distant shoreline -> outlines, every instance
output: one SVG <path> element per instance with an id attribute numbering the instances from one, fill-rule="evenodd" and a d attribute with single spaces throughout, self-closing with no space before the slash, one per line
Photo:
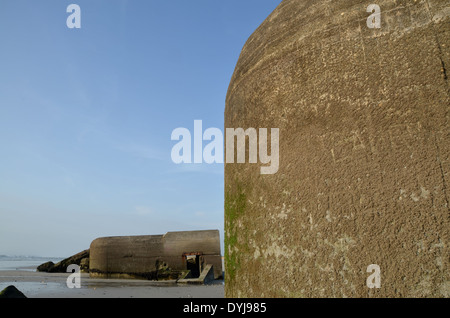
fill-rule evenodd
<path id="1" fill-rule="evenodd" d="M 51 261 L 58 261 L 62 258 L 41 257 L 33 256 L 18 256 L 0 255 L 0 271 L 9 270 L 24 270 L 31 271 L 36 270 L 38 266 L 44 262 Z"/>

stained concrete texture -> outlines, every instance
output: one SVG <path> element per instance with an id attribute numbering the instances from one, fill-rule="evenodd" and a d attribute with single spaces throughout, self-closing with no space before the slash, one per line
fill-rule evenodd
<path id="1" fill-rule="evenodd" d="M 260 175 L 260 164 L 225 164 L 225 285 L 227 297 L 450 297 L 448 244 L 449 238 L 449 130 L 450 0 L 377 0 L 381 11 L 381 28 L 369 28 L 367 7 L 372 2 L 357 0 L 328 0 L 312 1 L 284 0 L 246 42 L 231 80 L 226 100 L 225 128 L 279 128 L 280 171 L 272 175 Z M 380 266 L 380 288 L 369 288 L 374 273 L 366 271 L 372 263 Z"/>
<path id="2" fill-rule="evenodd" d="M 178 271 L 187 270 L 185 254 L 195 253 L 201 255 L 204 264 L 212 264 L 216 278 L 222 277 L 222 269 L 219 230 L 205 230 L 203 231 L 191 231 L 169 232 L 163 235 L 122 236 L 114 237 L 106 237 L 95 239 L 90 246 L 89 272 L 91 277 L 120 278 L 137 278 L 158 279 L 161 273 L 167 274 L 169 279 Z"/>

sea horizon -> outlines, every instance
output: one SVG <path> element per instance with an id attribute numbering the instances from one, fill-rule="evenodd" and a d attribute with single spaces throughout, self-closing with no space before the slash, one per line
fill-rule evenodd
<path id="1" fill-rule="evenodd" d="M 38 266 L 46 262 L 51 261 L 55 263 L 61 261 L 65 257 L 50 257 L 30 255 L 12 255 L 0 254 L 0 271 L 20 270 L 31 271 L 35 271 Z"/>

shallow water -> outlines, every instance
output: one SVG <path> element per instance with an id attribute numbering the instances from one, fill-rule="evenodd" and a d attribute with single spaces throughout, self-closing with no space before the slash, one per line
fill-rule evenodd
<path id="1" fill-rule="evenodd" d="M 23 256 L 0 256 L 0 271 L 13 270 L 18 270 L 35 271 L 38 266 L 46 262 L 51 261 L 55 263 L 59 262 L 63 258 L 55 258 L 35 257 L 29 256 L 31 257 Z"/>

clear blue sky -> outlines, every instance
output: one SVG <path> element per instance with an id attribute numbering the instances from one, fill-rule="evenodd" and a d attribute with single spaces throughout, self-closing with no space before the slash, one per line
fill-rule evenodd
<path id="1" fill-rule="evenodd" d="M 227 88 L 242 47 L 249 36 L 276 7 L 281 0 L 145 0 L 75 0 L 67 1 L 1 0 L 0 5 L 0 254 L 66 257 L 87 248 L 95 237 L 121 235 L 161 234 L 169 231 L 207 229 L 219 229 L 223 238 L 223 164 L 177 165 L 171 161 L 171 148 L 176 142 L 170 140 L 172 129 L 184 126 L 192 131 L 195 118 L 203 120 L 203 128 L 216 127 L 223 129 L 223 117 Z M 66 8 L 71 2 L 81 6 L 81 29 L 68 29 Z"/>

